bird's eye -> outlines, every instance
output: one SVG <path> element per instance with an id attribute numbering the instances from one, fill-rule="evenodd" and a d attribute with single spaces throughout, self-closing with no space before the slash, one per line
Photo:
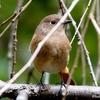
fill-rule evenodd
<path id="1" fill-rule="evenodd" d="M 50 24 L 55 25 L 56 23 L 56 21 L 55 20 L 52 20 L 51 19 Z"/>

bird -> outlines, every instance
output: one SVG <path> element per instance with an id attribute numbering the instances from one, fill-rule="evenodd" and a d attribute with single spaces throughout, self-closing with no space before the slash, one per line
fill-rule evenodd
<path id="1" fill-rule="evenodd" d="M 43 45 L 33 62 L 34 65 L 37 70 L 42 74 L 40 79 L 39 84 L 43 84 L 42 81 L 43 76 L 44 72 L 47 72 L 51 74 L 55 74 L 58 73 L 61 78 L 61 83 L 67 84 L 66 83 L 70 74 L 67 66 L 69 61 L 69 54 L 71 49 L 71 45 L 69 40 L 65 33 L 65 30 L 66 24 L 73 22 L 70 20 L 65 20 L 58 28 L 49 38 Z M 42 20 L 36 28 L 36 29 L 30 42 L 30 44 L 29 48 L 31 52 L 31 53 L 35 53 L 34 52 L 38 45 L 38 43 L 42 41 L 45 37 L 51 30 L 60 20 L 63 17 L 61 16 L 56 14 L 53 14 L 49 15 L 42 19 Z M 75 79 L 71 79 L 71 80 L 70 84 L 74 85 L 76 84 L 74 80 Z"/>

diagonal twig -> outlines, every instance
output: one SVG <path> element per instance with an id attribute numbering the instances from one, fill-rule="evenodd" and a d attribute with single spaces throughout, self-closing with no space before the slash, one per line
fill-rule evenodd
<path id="1" fill-rule="evenodd" d="M 11 25 L 22 13 L 22 11 L 23 13 L 30 4 L 33 0 L 29 0 L 26 4 L 26 5 L 23 6 L 20 10 L 18 14 L 13 18 L 12 23 L 11 21 L 8 25 L 0 35 L 0 39 L 2 37 L 7 30 Z"/>
<path id="2" fill-rule="evenodd" d="M 15 13 L 12 15 L 7 19 L 0 24 L 0 27 L 7 23 L 7 22 L 16 16 L 16 13 Z"/>

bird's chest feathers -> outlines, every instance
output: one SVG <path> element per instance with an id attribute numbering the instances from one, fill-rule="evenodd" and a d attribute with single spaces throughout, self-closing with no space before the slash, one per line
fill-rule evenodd
<path id="1" fill-rule="evenodd" d="M 61 44 L 60 40 L 55 40 L 57 39 L 53 40 L 54 39 L 52 38 L 49 39 L 53 39 L 49 41 L 50 40 L 47 40 L 41 49 L 34 61 L 35 68 L 36 67 L 39 71 L 39 72 L 43 73 L 41 72 L 43 71 L 51 73 L 56 73 L 63 69 L 64 69 L 65 65 L 66 67 L 67 62 L 67 58 L 68 54 L 67 50 L 67 46 L 65 46 L 62 44 Z"/>

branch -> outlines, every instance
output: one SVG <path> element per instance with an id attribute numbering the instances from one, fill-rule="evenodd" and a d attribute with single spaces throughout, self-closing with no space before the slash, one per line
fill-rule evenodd
<path id="1" fill-rule="evenodd" d="M 15 13 L 12 15 L 0 24 L 0 27 L 7 23 L 9 21 L 16 16 L 16 13 Z"/>
<path id="2" fill-rule="evenodd" d="M 34 99 L 39 100 L 48 100 L 46 99 L 53 100 L 61 100 L 65 98 L 65 100 L 77 100 L 75 99 L 79 100 L 81 99 L 84 100 L 100 100 L 100 87 L 90 86 L 73 86 L 69 85 L 67 89 L 67 90 L 63 87 L 62 86 L 62 91 L 60 94 L 59 91 L 61 86 L 59 85 L 44 85 L 44 89 L 43 87 L 41 92 L 40 93 L 39 88 L 40 87 L 36 86 L 36 84 L 31 85 L 27 84 L 12 84 L 8 90 L 4 93 L 2 94 L 4 95 L 0 96 L 0 98 L 8 97 L 12 99 L 16 99 L 17 98 L 17 100 L 18 100 L 18 98 L 25 98 L 22 100 L 27 100 L 28 97 L 28 100 L 34 100 L 32 99 L 36 100 Z M 0 81 L 0 90 L 4 85 L 5 87 L 6 83 L 2 81 Z M 66 91 L 66 94 L 63 92 Z"/>
<path id="3" fill-rule="evenodd" d="M 89 17 L 92 22 L 92 23 L 96 30 L 100 37 L 100 29 L 95 19 L 94 18 L 93 14 L 89 14 L 91 15 Z"/>
<path id="4" fill-rule="evenodd" d="M 18 21 L 18 17 L 12 24 L 12 28 L 11 26 L 12 30 L 11 34 L 12 40 L 11 39 L 12 43 L 12 46 L 13 44 L 12 48 L 11 52 L 12 50 L 12 56 L 11 60 L 12 62 L 12 66 L 10 67 L 12 67 L 10 75 L 10 79 L 11 78 L 14 76 L 15 72 L 14 73 L 16 62 L 16 55 L 17 51 L 16 53 L 17 49 L 17 35 Z M 22 0 L 18 0 L 18 2 L 17 7 L 15 13 L 16 11 L 16 17 L 19 13 L 19 9 L 20 10 L 22 5 L 24 1 Z M 11 43 L 11 42 L 10 41 L 10 43 Z"/>
<path id="5" fill-rule="evenodd" d="M 3 35 L 11 25 L 11 24 L 15 22 L 15 21 L 22 13 L 22 11 L 23 13 L 25 9 L 26 11 L 26 9 L 32 1 L 33 0 L 29 0 L 26 4 L 27 5 L 25 5 L 20 9 L 18 14 L 12 19 L 12 23 L 11 21 L 8 25 L 3 31 L 0 35 L 0 37 L 0 39 L 2 35 L 3 37 Z"/>
<path id="6" fill-rule="evenodd" d="M 98 39 L 98 59 L 96 72 L 96 76 L 97 82 L 99 80 L 100 70 L 100 35 L 98 34 L 97 33 Z M 96 10 L 96 19 L 97 23 L 99 26 L 100 29 L 100 11 L 99 13 L 100 5 L 100 1 L 99 0 L 97 1 Z"/>
<path id="7" fill-rule="evenodd" d="M 63 16 L 65 13 L 65 11 L 62 5 L 62 4 L 61 0 L 58 0 L 60 9 L 62 13 Z M 63 0 L 63 2 L 64 2 L 64 1 Z"/>

